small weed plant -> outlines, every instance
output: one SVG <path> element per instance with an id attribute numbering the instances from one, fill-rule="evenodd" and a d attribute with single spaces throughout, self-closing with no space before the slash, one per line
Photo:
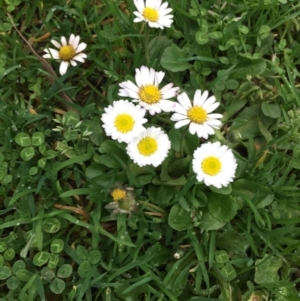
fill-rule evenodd
<path id="1" fill-rule="evenodd" d="M 300 176 L 300 72 L 300 2 L 295 0 L 94 0 L 42 1 L 0 0 L 0 301 L 218 301 L 297 301 L 300 297 Z"/>

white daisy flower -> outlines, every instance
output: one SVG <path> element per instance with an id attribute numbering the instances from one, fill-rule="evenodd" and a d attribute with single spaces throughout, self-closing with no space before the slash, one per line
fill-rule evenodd
<path id="1" fill-rule="evenodd" d="M 192 164 L 193 170 L 196 174 L 197 179 L 199 182 L 203 182 L 208 186 L 214 186 L 220 188 L 227 185 L 234 180 L 235 172 L 237 167 L 237 163 L 235 158 L 232 152 L 228 147 L 217 142 L 213 143 L 209 142 L 204 144 L 203 144 L 194 151 Z"/>
<path id="2" fill-rule="evenodd" d="M 164 72 L 157 72 L 152 68 L 148 69 L 150 68 L 143 66 L 139 69 L 136 69 L 136 76 L 135 74 L 136 85 L 132 82 L 128 80 L 123 82 L 119 84 L 121 88 L 118 95 L 133 98 L 133 102 L 139 102 L 141 106 L 148 110 L 151 115 L 157 113 L 174 111 L 175 106 L 176 104 L 168 99 L 172 98 L 176 96 L 179 89 L 178 87 L 173 87 L 173 83 L 168 84 L 160 89 L 159 86 L 165 74 Z"/>
<path id="3" fill-rule="evenodd" d="M 159 28 L 163 29 L 165 27 L 170 27 L 173 22 L 173 15 L 168 14 L 173 10 L 170 8 L 166 8 L 168 7 L 168 3 L 166 2 L 162 4 L 161 5 L 162 0 L 146 0 L 146 4 L 144 0 L 134 0 L 134 3 L 138 11 L 133 13 L 138 17 L 134 19 L 134 22 L 140 22 L 144 21 L 148 23 L 150 27 Z"/>
<path id="4" fill-rule="evenodd" d="M 84 63 L 84 59 L 88 57 L 86 54 L 81 52 L 87 47 L 87 43 L 80 43 L 79 45 L 80 40 L 80 36 L 76 36 L 73 34 L 71 34 L 68 44 L 65 36 L 61 37 L 61 44 L 54 40 L 50 40 L 52 44 L 60 50 L 56 50 L 52 48 L 48 48 L 44 50 L 47 53 L 43 57 L 48 59 L 49 58 L 60 60 L 61 62 L 59 70 L 60 74 L 63 75 L 65 74 L 69 65 L 76 66 L 78 62 Z"/>
<path id="5" fill-rule="evenodd" d="M 126 100 L 121 100 L 117 101 L 114 101 L 113 104 L 103 109 L 106 111 L 102 115 L 101 119 L 103 123 L 102 127 L 104 128 L 107 136 L 111 136 L 113 140 L 118 140 L 118 142 L 129 142 L 138 135 L 145 130 L 143 124 L 147 122 L 147 119 L 144 118 L 146 111 L 139 106 L 132 103 Z"/>
<path id="6" fill-rule="evenodd" d="M 171 146 L 170 140 L 166 134 L 159 128 L 153 127 L 148 128 L 138 136 L 131 141 L 127 146 L 127 153 L 132 160 L 141 167 L 147 165 L 152 165 L 155 167 L 159 166 L 167 156 L 169 150 Z"/>
<path id="7" fill-rule="evenodd" d="M 171 121 L 176 121 L 175 126 L 176 129 L 189 124 L 189 130 L 191 134 L 197 133 L 198 137 L 207 139 L 209 135 L 214 134 L 214 129 L 219 129 L 221 125 L 221 121 L 217 119 L 224 116 L 220 114 L 209 114 L 213 111 L 218 107 L 220 103 L 216 102 L 214 95 L 208 98 L 208 92 L 204 91 L 202 95 L 200 90 L 196 90 L 192 104 L 186 93 L 179 94 L 177 98 L 179 102 L 175 108 L 175 113 L 171 117 Z"/>

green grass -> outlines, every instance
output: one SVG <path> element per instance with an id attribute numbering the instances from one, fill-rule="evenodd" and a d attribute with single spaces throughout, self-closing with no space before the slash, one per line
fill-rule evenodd
<path id="1" fill-rule="evenodd" d="M 146 23 L 133 23 L 135 7 L 132 1 L 86 1 L 82 0 L 60 1 L 40 1 L 0 0 L 0 202 L 0 301 L 31 301 L 35 300 L 94 301 L 132 300 L 155 301 L 207 301 L 212 300 L 235 301 L 299 301 L 300 245 L 300 194 L 299 190 L 300 148 L 299 74 L 300 54 L 300 3 L 295 0 L 239 0 L 217 1 L 169 0 L 175 22 L 167 30 L 148 28 Z M 191 166 L 193 151 L 205 141 L 185 132 L 185 128 L 175 129 L 169 113 L 147 115 L 148 124 L 162 127 L 172 141 L 172 148 L 162 165 L 141 167 L 133 163 L 126 154 L 125 145 L 109 139 L 102 128 L 101 116 L 107 106 L 118 99 L 119 83 L 126 80 L 134 80 L 135 70 L 143 65 L 165 72 L 164 83 L 172 82 L 192 98 L 196 89 L 208 90 L 221 104 L 217 111 L 223 115 L 222 126 L 208 141 L 219 141 L 232 149 L 238 164 L 235 180 L 228 187 L 217 189 L 197 182 Z M 89 59 L 75 67 L 70 67 L 65 75 L 59 75 L 59 62 L 40 59 L 52 39 L 59 40 L 61 36 L 69 37 L 72 32 L 88 45 L 85 51 Z M 131 214 L 112 214 L 107 206 L 112 200 L 110 192 L 117 185 L 133 187 L 137 206 Z"/>

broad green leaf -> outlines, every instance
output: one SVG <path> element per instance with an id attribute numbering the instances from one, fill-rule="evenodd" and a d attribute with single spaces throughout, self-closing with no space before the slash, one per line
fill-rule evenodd
<path id="1" fill-rule="evenodd" d="M 210 193 L 207 195 L 208 199 L 208 210 L 211 215 L 217 219 L 222 222 L 227 222 L 234 218 L 234 217 L 237 213 L 237 204 L 235 200 L 235 199 L 228 195 L 223 195 L 215 193 Z"/>
<path id="2" fill-rule="evenodd" d="M 6 250 L 3 255 L 4 259 L 7 261 L 8 261 L 12 260 L 15 256 L 15 250 L 11 247 L 7 249 Z"/>
<path id="3" fill-rule="evenodd" d="M 95 265 L 96 264 L 101 260 L 102 256 L 101 252 L 98 250 L 91 250 L 90 252 L 89 250 L 88 256 L 88 260 L 91 264 Z"/>
<path id="4" fill-rule="evenodd" d="M 191 213 L 186 211 L 178 204 L 175 204 L 171 209 L 168 218 L 168 222 L 170 226 L 171 227 L 176 230 L 179 231 L 186 230 L 186 229 L 191 227 L 192 220 L 191 219 Z"/>
<path id="5" fill-rule="evenodd" d="M 25 133 L 21 132 L 23 133 L 18 133 L 15 138 L 15 142 L 19 145 L 23 147 L 26 147 L 31 146 L 31 139 L 29 135 L 30 134 Z"/>
<path id="6" fill-rule="evenodd" d="M 183 174 L 187 174 L 189 171 L 190 165 L 192 160 L 192 156 L 190 155 L 188 155 L 184 158 L 182 158 L 175 161 L 168 166 L 168 173 L 173 177 L 179 176 Z"/>
<path id="7" fill-rule="evenodd" d="M 202 216 L 201 218 L 201 222 L 199 227 L 203 229 L 210 230 L 217 230 L 225 226 L 226 223 L 220 221 L 210 214 L 209 212 L 205 211 Z"/>
<path id="8" fill-rule="evenodd" d="M 149 247 L 146 252 L 146 256 L 147 255 L 152 258 L 151 259 L 149 263 L 154 266 L 158 266 L 164 264 L 168 261 L 170 257 L 170 253 L 169 249 L 159 243 L 157 245 L 157 243 L 154 245 Z"/>
<path id="9" fill-rule="evenodd" d="M 149 185 L 148 193 L 150 200 L 154 203 L 160 205 L 158 206 L 162 206 L 168 203 L 173 197 L 175 192 L 174 187 L 170 186 L 163 186 L 151 185 L 150 187 Z"/>
<path id="10" fill-rule="evenodd" d="M 4 280 L 8 278 L 12 275 L 12 272 L 10 268 L 6 266 L 2 266 L 1 268 L 0 266 L 0 280 Z"/>
<path id="11" fill-rule="evenodd" d="M 216 243 L 216 244 L 218 248 L 226 250 L 228 253 L 239 254 L 243 254 L 249 246 L 249 244 L 246 238 L 241 234 L 235 231 L 227 231 L 217 236 Z"/>
<path id="12" fill-rule="evenodd" d="M 220 31 L 216 31 L 214 32 L 210 32 L 208 33 L 208 37 L 212 39 L 221 39 L 223 37 L 223 33 Z"/>
<path id="13" fill-rule="evenodd" d="M 281 268 L 283 263 L 281 259 L 277 257 L 268 255 L 267 254 L 261 259 L 257 259 L 255 262 L 255 266 L 256 264 L 255 270 L 254 281 L 258 284 L 262 284 L 275 282 L 279 280 L 278 270 Z"/>
<path id="14" fill-rule="evenodd" d="M 13 267 L 13 273 L 16 274 L 16 272 L 20 269 L 24 269 L 26 266 L 25 262 L 22 260 L 18 260 L 14 262 Z"/>
<path id="15" fill-rule="evenodd" d="M 154 178 L 152 182 L 154 185 L 158 185 L 173 186 L 180 186 L 185 185 L 187 180 L 186 180 L 185 176 L 181 176 L 181 177 L 175 179 L 171 179 L 171 180 L 165 182 L 160 180 L 159 177 Z"/>
<path id="16" fill-rule="evenodd" d="M 4 252 L 8 247 L 7 243 L 5 241 L 1 241 L 3 242 L 0 242 L 0 253 Z"/>
<path id="17" fill-rule="evenodd" d="M 35 152 L 34 148 L 30 146 L 31 147 L 26 147 L 22 150 L 20 154 L 21 158 L 25 161 L 29 161 L 30 160 L 34 157 L 35 153 Z"/>
<path id="18" fill-rule="evenodd" d="M 229 262 L 229 257 L 227 252 L 223 250 L 216 250 L 215 253 L 215 259 L 217 263 L 225 263 Z"/>
<path id="19" fill-rule="evenodd" d="M 34 265 L 39 266 L 41 266 L 47 263 L 50 257 L 50 253 L 45 251 L 41 251 L 43 252 L 39 252 L 34 255 L 33 260 Z"/>
<path id="20" fill-rule="evenodd" d="M 226 194 L 231 194 L 232 190 L 231 184 L 230 184 L 225 187 L 217 188 L 213 186 L 211 186 L 209 187 L 212 192 L 215 192 L 219 194 L 223 194 L 228 195 Z"/>
<path id="21" fill-rule="evenodd" d="M 48 262 L 48 265 L 47 265 L 49 269 L 55 269 L 57 266 L 59 262 L 60 258 L 58 254 L 51 254 Z"/>
<path id="22" fill-rule="evenodd" d="M 231 281 L 236 278 L 237 274 L 233 266 L 229 263 L 228 263 L 221 269 L 221 273 L 222 272 L 224 276 L 227 281 Z"/>
<path id="23" fill-rule="evenodd" d="M 66 278 L 70 276 L 72 274 L 73 270 L 72 266 L 69 264 L 62 264 L 64 265 L 60 266 L 57 272 L 57 277 L 62 278 Z"/>
<path id="24" fill-rule="evenodd" d="M 87 261 L 83 261 L 79 266 L 78 269 L 78 273 L 81 278 L 85 278 L 88 273 L 89 272 L 91 268 L 91 264 Z"/>
<path id="25" fill-rule="evenodd" d="M 1 162 L 0 169 L 0 182 L 7 174 L 8 163 L 6 162 Z"/>
<path id="26" fill-rule="evenodd" d="M 162 55 L 160 62 L 163 68 L 173 72 L 183 71 L 187 69 L 191 66 L 185 59 L 186 59 L 186 55 L 184 51 L 174 44 L 172 44 L 172 45 L 166 48 L 165 49 Z"/>
<path id="27" fill-rule="evenodd" d="M 198 31 L 195 36 L 195 39 L 198 44 L 201 45 L 207 44 L 209 40 L 208 34 L 204 32 L 200 31 Z"/>
<path id="28" fill-rule="evenodd" d="M 232 195 L 238 196 L 242 198 L 243 200 L 243 196 L 245 196 L 249 198 L 254 204 L 257 208 L 262 208 L 266 206 L 271 204 L 274 198 L 274 196 L 272 192 L 268 187 L 262 186 L 258 184 L 248 180 L 242 179 L 238 179 L 240 180 L 235 181 L 232 185 L 233 190 Z"/>
<path id="29" fill-rule="evenodd" d="M 24 268 L 21 268 L 17 270 L 15 274 L 16 274 L 16 277 L 20 280 L 24 282 L 28 282 L 28 278 L 29 280 L 33 275 L 33 273 Z"/>
<path id="30" fill-rule="evenodd" d="M 32 144 L 32 146 L 39 146 L 43 144 L 45 140 L 45 137 L 43 133 L 41 132 L 36 132 L 34 133 L 33 133 L 31 138 Z"/>
<path id="31" fill-rule="evenodd" d="M 231 73 L 231 77 L 237 79 L 245 79 L 249 75 L 256 76 L 261 74 L 266 68 L 266 64 L 265 60 L 260 58 L 256 59 L 249 59 L 243 58 L 235 67 Z"/>
<path id="32" fill-rule="evenodd" d="M 54 270 L 49 268 L 50 267 L 44 267 L 41 271 L 41 276 L 42 280 L 45 280 L 49 282 L 53 279 L 55 278 L 55 272 Z"/>
<path id="33" fill-rule="evenodd" d="M 64 247 L 64 241 L 61 239 L 54 239 L 51 243 L 50 249 L 52 253 L 58 253 L 62 252 L 62 251 Z"/>
<path id="34" fill-rule="evenodd" d="M 17 277 L 13 275 L 13 276 L 8 279 L 7 278 L 6 284 L 9 290 L 15 290 L 19 287 L 20 283 L 20 281 Z"/>
<path id="35" fill-rule="evenodd" d="M 265 102 L 263 102 L 262 105 L 262 111 L 264 114 L 264 115 L 275 119 L 280 117 L 281 115 L 281 110 L 278 104 L 269 104 Z"/>
<path id="36" fill-rule="evenodd" d="M 43 231 L 44 231 L 48 233 L 55 233 L 59 231 L 61 225 L 59 220 L 55 218 L 51 217 L 52 218 L 47 218 L 43 223 Z"/>
<path id="37" fill-rule="evenodd" d="M 79 258 L 83 259 L 84 260 L 88 259 L 88 252 L 86 248 L 80 245 L 79 244 L 76 248 L 76 252 Z"/>
<path id="38" fill-rule="evenodd" d="M 53 280 L 50 285 L 50 289 L 54 294 L 58 294 L 58 295 L 62 293 L 64 291 L 65 287 L 65 283 L 62 279 L 57 278 L 53 279 Z"/>

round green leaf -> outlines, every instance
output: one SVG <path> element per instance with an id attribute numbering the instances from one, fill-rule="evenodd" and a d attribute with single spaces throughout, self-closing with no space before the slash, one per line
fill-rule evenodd
<path id="1" fill-rule="evenodd" d="M 31 146 L 31 139 L 29 135 L 30 134 L 24 133 L 18 133 L 15 138 L 15 142 L 19 145 L 23 147 L 26 147 Z"/>
<path id="2" fill-rule="evenodd" d="M 212 216 L 209 212 L 205 212 L 202 217 L 202 220 L 200 226 L 201 229 L 212 230 L 217 230 L 225 226 L 226 223 L 224 222 L 219 221 L 219 220 Z"/>
<path id="3" fill-rule="evenodd" d="M 263 102 L 262 105 L 262 111 L 264 115 L 275 119 L 279 118 L 281 115 L 281 110 L 278 104 L 270 104 Z"/>
<path id="4" fill-rule="evenodd" d="M 54 277 L 55 279 L 55 272 L 51 269 L 48 267 L 44 267 L 41 271 L 41 275 L 42 279 L 47 281 L 50 282 Z"/>
<path id="5" fill-rule="evenodd" d="M 255 262 L 256 267 L 255 268 L 255 273 L 254 280 L 257 284 L 272 283 L 277 282 L 279 279 L 278 271 L 282 266 L 283 263 L 281 259 L 275 256 L 271 256 L 266 254 L 265 255 L 262 259 L 257 259 Z"/>
<path id="6" fill-rule="evenodd" d="M 184 50 L 183 50 L 174 44 L 170 46 L 165 48 L 160 61 L 162 67 L 170 71 L 174 72 L 183 71 L 187 69 L 191 66 L 187 61 L 183 61 L 186 57 Z"/>
<path id="7" fill-rule="evenodd" d="M 80 277 L 85 278 L 87 274 L 91 268 L 91 266 L 89 262 L 87 261 L 85 261 L 81 263 L 78 268 L 78 273 Z"/>
<path id="8" fill-rule="evenodd" d="M 39 266 L 41 266 L 47 263 L 50 257 L 50 253 L 45 251 L 41 251 L 43 252 L 38 252 L 38 253 L 34 255 L 33 261 L 34 265 Z"/>
<path id="9" fill-rule="evenodd" d="M 1 162 L 0 169 L 0 182 L 7 174 L 8 163 L 6 162 Z"/>
<path id="10" fill-rule="evenodd" d="M 33 133 L 31 140 L 32 138 L 32 146 L 39 146 L 43 144 L 45 140 L 45 137 L 43 133 L 39 132 L 34 132 L 36 133 Z"/>
<path id="11" fill-rule="evenodd" d="M 172 207 L 168 218 L 168 222 L 171 227 L 176 230 L 179 231 L 185 230 L 191 226 L 191 222 L 192 222 L 190 215 L 190 212 L 185 211 L 179 204 L 177 204 Z"/>
<path id="12" fill-rule="evenodd" d="M 84 260 L 88 259 L 88 253 L 85 247 L 84 247 L 80 245 L 79 244 L 76 248 L 76 252 L 79 257 Z"/>
<path id="13" fill-rule="evenodd" d="M 221 264 L 229 262 L 229 257 L 227 252 L 223 250 L 216 250 L 215 253 L 215 259 L 217 263 L 221 263 Z"/>
<path id="14" fill-rule="evenodd" d="M 238 25 L 238 29 L 241 33 L 246 34 L 250 33 L 249 32 L 249 28 L 243 25 Z"/>
<path id="15" fill-rule="evenodd" d="M 72 266 L 69 264 L 64 264 L 61 266 L 60 267 L 57 272 L 57 277 L 62 278 L 66 278 L 70 276 L 72 274 L 73 270 Z"/>
<path id="16" fill-rule="evenodd" d="M 217 219 L 222 222 L 227 222 L 233 219 L 237 212 L 237 204 L 235 200 L 231 196 L 227 195 L 223 195 L 214 193 L 210 193 L 208 196 L 208 210 L 211 215 Z"/>
<path id="17" fill-rule="evenodd" d="M 2 182 L 1 180 L 2 185 L 6 185 L 10 183 L 11 182 L 13 178 L 12 175 L 6 175 L 2 180 Z"/>
<path id="18" fill-rule="evenodd" d="M 221 39 L 223 37 L 223 33 L 220 31 L 214 31 L 216 32 L 212 32 L 208 33 L 208 37 L 212 39 Z"/>
<path id="19" fill-rule="evenodd" d="M 20 269 L 24 269 L 26 266 L 25 262 L 22 260 L 18 260 L 14 262 L 13 267 L 13 273 L 16 274 L 16 272 Z"/>
<path id="20" fill-rule="evenodd" d="M 20 280 L 15 276 L 13 276 L 9 278 L 6 282 L 6 284 L 9 290 L 13 290 L 17 289 L 20 283 Z"/>
<path id="21" fill-rule="evenodd" d="M 198 31 L 195 36 L 196 42 L 201 45 L 207 44 L 209 40 L 209 38 L 207 34 L 208 33 L 206 33 L 199 31 Z"/>
<path id="22" fill-rule="evenodd" d="M 4 252 L 8 247 L 7 243 L 3 241 L 1 242 L 0 243 L 0 253 Z"/>
<path id="23" fill-rule="evenodd" d="M 40 168 L 44 168 L 46 166 L 47 160 L 46 158 L 42 158 L 38 160 L 38 165 Z"/>
<path id="24" fill-rule="evenodd" d="M 2 267 L 4 263 L 4 258 L 0 253 L 0 267 Z"/>
<path id="25" fill-rule="evenodd" d="M 64 247 L 64 241 L 61 239 L 56 239 L 54 240 L 53 240 L 51 244 L 50 249 L 52 253 L 58 253 L 62 252 L 62 251 Z"/>
<path id="26" fill-rule="evenodd" d="M 0 280 L 4 280 L 10 277 L 12 274 L 11 270 L 6 266 L 2 266 L 0 269 Z"/>
<path id="27" fill-rule="evenodd" d="M 101 252 L 98 250 L 91 250 L 88 255 L 88 261 L 92 264 L 96 264 L 101 260 L 102 256 Z"/>
<path id="28" fill-rule="evenodd" d="M 18 279 L 24 282 L 28 282 L 28 280 L 32 277 L 33 273 L 29 271 L 24 268 L 21 268 L 17 270 L 15 274 Z"/>
<path id="29" fill-rule="evenodd" d="M 38 172 L 38 168 L 36 167 L 31 167 L 29 170 L 29 175 L 32 176 L 37 174 Z"/>
<path id="30" fill-rule="evenodd" d="M 227 263 L 222 269 L 221 271 L 227 281 L 232 281 L 235 277 L 236 279 L 237 274 L 234 268 L 231 264 Z"/>
<path id="31" fill-rule="evenodd" d="M 50 290 L 54 293 L 56 294 L 60 294 L 64 291 L 65 287 L 65 282 L 62 280 L 58 278 L 56 278 L 51 282 L 50 286 Z"/>
<path id="32" fill-rule="evenodd" d="M 58 219 L 54 218 L 47 218 L 43 223 L 43 230 L 48 233 L 55 233 L 59 231 L 60 229 L 60 221 Z"/>
<path id="33" fill-rule="evenodd" d="M 60 259 L 58 254 L 51 254 L 51 255 L 48 262 L 48 267 L 51 269 L 55 269 L 59 262 L 59 258 Z"/>
<path id="34" fill-rule="evenodd" d="M 8 261 L 12 260 L 15 256 L 15 252 L 13 248 L 9 247 L 11 248 L 9 248 L 5 251 L 3 255 L 5 260 Z"/>
<path id="35" fill-rule="evenodd" d="M 34 148 L 30 146 L 31 147 L 26 147 L 22 150 L 20 154 L 21 158 L 25 161 L 28 161 L 33 158 L 35 153 Z"/>

